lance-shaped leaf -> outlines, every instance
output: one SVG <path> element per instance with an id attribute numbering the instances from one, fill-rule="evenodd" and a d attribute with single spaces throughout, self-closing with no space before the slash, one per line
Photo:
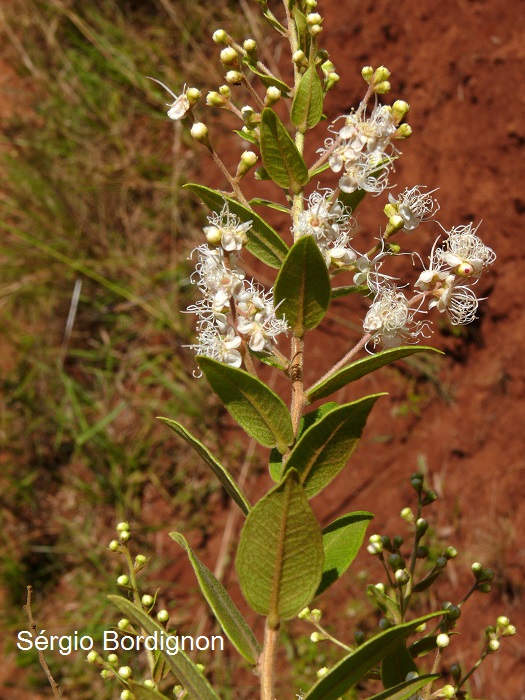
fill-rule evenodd
<path id="1" fill-rule="evenodd" d="M 321 119 L 323 111 L 323 87 L 315 65 L 311 65 L 302 76 L 299 83 L 293 103 L 291 113 L 291 118 L 293 123 L 302 134 L 308 129 L 313 128 Z"/>
<path id="2" fill-rule="evenodd" d="M 163 417 L 158 418 L 168 425 L 174 432 L 185 440 L 199 455 L 206 463 L 217 477 L 227 492 L 243 511 L 247 515 L 251 507 L 249 502 L 242 491 L 228 471 L 210 451 L 209 449 L 198 440 L 181 424 L 171 419 Z"/>
<path id="3" fill-rule="evenodd" d="M 385 613 L 394 624 L 399 624 L 402 619 L 401 611 L 398 603 L 377 587 L 371 584 L 367 587 L 367 591 L 370 597 L 374 598 L 381 611 Z"/>
<path id="4" fill-rule="evenodd" d="M 311 498 L 321 491 L 340 473 L 357 445 L 369 414 L 374 404 L 382 394 L 375 394 L 344 405 L 331 411 L 306 431 L 297 442 L 290 453 L 285 468 L 285 472 L 290 469 L 296 469 L 308 497 Z"/>
<path id="5" fill-rule="evenodd" d="M 403 346 L 392 349 L 388 349 L 366 357 L 356 361 L 338 371 L 328 378 L 315 384 L 307 390 L 306 394 L 308 401 L 312 402 L 325 397 L 338 390 L 350 383 L 388 364 L 416 353 L 423 352 L 431 352 L 443 354 L 441 351 L 429 346 Z"/>
<path id="6" fill-rule="evenodd" d="M 170 635 L 159 623 L 154 620 L 143 610 L 130 601 L 120 596 L 112 595 L 107 597 L 127 618 L 146 631 L 147 635 L 156 638 L 156 648 L 160 650 L 167 666 L 192 697 L 202 700 L 221 700 L 191 659 L 182 650 L 177 647 L 178 652 L 174 653 L 175 646 L 174 635 Z"/>
<path id="7" fill-rule="evenodd" d="M 221 400 L 232 416 L 245 431 L 258 442 L 265 447 L 277 447 L 281 453 L 294 441 L 293 428 L 288 410 L 283 401 L 260 380 L 247 372 L 227 365 L 205 356 L 197 356 L 197 361 L 213 390 Z"/>
<path id="8" fill-rule="evenodd" d="M 373 514 L 365 511 L 351 512 L 337 519 L 324 528 L 322 534 L 323 538 L 324 560 L 322 579 L 316 594 L 318 596 L 338 579 L 347 569 L 355 558 L 362 544 L 367 526 L 373 518 Z"/>
<path id="9" fill-rule="evenodd" d="M 320 527 L 311 509 L 295 470 L 290 470 L 282 482 L 275 487 L 256 504 L 247 518 L 242 531 L 236 559 L 236 567 L 242 591 L 247 601 L 254 610 L 267 617 L 270 627 L 276 627 L 280 619 L 290 619 L 311 602 L 321 578 L 324 557 Z"/>
<path id="10" fill-rule="evenodd" d="M 274 303 L 278 307 L 277 313 L 284 317 L 296 336 L 301 338 L 306 331 L 313 329 L 320 323 L 328 308 L 330 301 L 331 291 L 329 275 L 322 255 L 315 241 L 312 236 L 304 236 L 297 241 L 290 250 L 279 272 L 274 288 Z"/>
<path id="11" fill-rule="evenodd" d="M 362 645 L 355 651 L 349 654 L 338 663 L 309 690 L 303 700 L 337 700 L 342 696 L 379 662 L 392 651 L 422 624 L 436 616 L 442 615 L 444 611 L 439 611 L 387 630 L 379 634 Z"/>
<path id="12" fill-rule="evenodd" d="M 172 532 L 169 536 L 186 550 L 196 575 L 202 592 L 215 615 L 224 632 L 241 655 L 252 665 L 256 665 L 260 654 L 260 647 L 250 628 L 233 602 L 228 593 L 214 575 L 196 556 L 186 540 L 180 533 Z"/>
<path id="13" fill-rule="evenodd" d="M 440 674 L 427 674 L 402 683 L 398 685 L 383 691 L 367 699 L 368 700 L 409 700 L 414 697 L 417 691 L 430 683 L 440 678 Z"/>
<path id="14" fill-rule="evenodd" d="M 261 154 L 264 166 L 273 181 L 279 186 L 286 189 L 291 188 L 294 193 L 298 193 L 309 180 L 308 169 L 293 140 L 273 109 L 265 108 L 261 114 L 260 139 Z"/>
<path id="15" fill-rule="evenodd" d="M 193 192 L 213 211 L 219 213 L 226 203 L 229 208 L 230 213 L 235 214 L 244 223 L 252 221 L 251 227 L 247 232 L 247 241 L 246 248 L 256 257 L 271 267 L 279 268 L 288 251 L 288 247 L 276 231 L 267 224 L 257 213 L 241 204 L 232 198 L 214 190 L 198 184 L 190 183 L 184 186 Z"/>
<path id="16" fill-rule="evenodd" d="M 407 649 L 405 642 L 402 642 L 383 659 L 381 666 L 381 681 L 385 689 L 394 687 L 405 681 L 409 673 L 417 673 L 418 669 L 411 655 Z"/>
<path id="17" fill-rule="evenodd" d="M 348 286 L 343 286 L 332 288 L 331 293 L 332 299 L 338 298 L 352 294 L 358 293 L 361 294 L 365 294 L 365 295 L 369 293 L 369 289 L 368 285 L 352 285 Z"/>
<path id="18" fill-rule="evenodd" d="M 255 61 L 248 56 L 243 56 L 242 62 L 248 67 L 250 71 L 257 75 L 262 83 L 266 87 L 277 87 L 281 92 L 284 97 L 289 97 L 291 89 L 287 84 L 272 75 L 271 76 L 259 69 Z"/>

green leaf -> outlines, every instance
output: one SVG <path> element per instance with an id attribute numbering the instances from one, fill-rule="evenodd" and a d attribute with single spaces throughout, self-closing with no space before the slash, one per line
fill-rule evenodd
<path id="1" fill-rule="evenodd" d="M 250 71 L 257 75 L 262 83 L 266 87 L 277 87 L 281 92 L 284 97 L 289 97 L 291 89 L 288 85 L 274 76 L 270 76 L 258 69 L 256 63 L 248 56 L 243 56 L 242 62 L 248 67 Z"/>
<path id="2" fill-rule="evenodd" d="M 313 686 L 307 693 L 303 700 L 338 700 L 346 692 L 359 681 L 378 663 L 419 627 L 422 623 L 443 614 L 443 611 L 438 611 L 399 626 L 386 630 L 363 644 L 355 651 L 346 656 Z"/>
<path id="3" fill-rule="evenodd" d="M 304 52 L 306 56 L 310 55 L 310 50 L 311 38 L 307 21 L 305 15 L 301 12 L 297 6 L 293 10 L 293 15 L 295 20 L 300 49 Z"/>
<path id="4" fill-rule="evenodd" d="M 157 641 L 156 645 L 160 650 L 167 666 L 192 697 L 202 700 L 220 700 L 208 681 L 201 673 L 191 659 L 179 648 L 176 653 L 168 653 L 167 648 L 170 644 L 169 638 L 173 639 L 174 635 L 170 635 L 159 623 L 154 620 L 142 609 L 123 597 L 111 594 L 108 598 L 127 618 L 146 631 L 147 635 L 156 637 Z"/>
<path id="5" fill-rule="evenodd" d="M 297 469 L 308 498 L 312 498 L 325 488 L 339 473 L 344 467 L 357 445 L 369 414 L 374 404 L 382 394 L 375 394 L 344 405 L 331 411 L 306 431 L 294 446 L 286 463 L 285 470 Z"/>
<path id="6" fill-rule="evenodd" d="M 254 179 L 260 181 L 267 180 L 271 180 L 270 176 L 264 167 L 260 167 L 254 171 Z"/>
<path id="7" fill-rule="evenodd" d="M 278 274 L 274 288 L 274 302 L 278 309 L 278 313 L 285 317 L 297 337 L 302 337 L 306 331 L 313 329 L 320 323 L 328 308 L 331 294 L 330 280 L 324 259 L 313 237 L 305 235 L 293 244 Z"/>
<path id="8" fill-rule="evenodd" d="M 407 649 L 405 642 L 402 642 L 383 659 L 381 666 L 381 680 L 384 688 L 387 689 L 398 685 L 406 680 L 408 673 L 414 672 L 418 673 L 418 669 L 411 655 Z"/>
<path id="9" fill-rule="evenodd" d="M 395 624 L 399 624 L 402 619 L 401 611 L 398 603 L 375 586 L 371 584 L 367 587 L 367 591 L 370 596 L 374 598 L 381 611 L 388 615 L 390 620 Z"/>
<path id="10" fill-rule="evenodd" d="M 186 540 L 180 533 L 172 532 L 169 536 L 186 550 L 198 580 L 202 592 L 214 613 L 224 632 L 241 655 L 252 665 L 256 665 L 261 651 L 258 643 L 250 628 L 233 602 L 228 593 L 214 575 L 196 556 Z"/>
<path id="11" fill-rule="evenodd" d="M 163 417 L 157 417 L 162 421 L 168 425 L 174 432 L 185 440 L 199 455 L 206 463 L 217 477 L 227 492 L 231 497 L 239 506 L 246 516 L 252 507 L 244 494 L 228 471 L 204 445 L 198 440 L 183 426 L 179 423 L 171 419 Z"/>
<path id="12" fill-rule="evenodd" d="M 338 371 L 327 379 L 314 384 L 306 393 L 307 400 L 311 402 L 327 396 L 340 389 L 352 382 L 388 364 L 416 353 L 423 352 L 431 352 L 443 354 L 441 351 L 429 346 L 403 346 L 398 348 L 388 349 L 366 357 L 356 361 Z"/>
<path id="13" fill-rule="evenodd" d="M 246 371 L 229 366 L 205 356 L 197 356 L 197 361 L 213 390 L 224 404 L 232 416 L 247 433 L 265 447 L 277 447 L 281 452 L 285 452 L 294 439 L 292 424 L 288 410 L 283 401 L 261 381 Z"/>
<path id="14" fill-rule="evenodd" d="M 265 206 L 284 213 L 289 214 L 291 209 L 285 205 L 265 199 L 258 198 L 254 198 L 249 201 L 251 206 Z"/>
<path id="15" fill-rule="evenodd" d="M 410 645 L 409 650 L 412 657 L 415 658 L 422 656 L 434 651 L 437 647 L 437 635 L 433 635 L 429 636 L 426 636 Z"/>
<path id="16" fill-rule="evenodd" d="M 345 207 L 354 212 L 361 201 L 363 200 L 367 193 L 366 190 L 358 189 L 351 193 L 341 193 L 338 198 L 338 199 Z"/>
<path id="17" fill-rule="evenodd" d="M 230 213 L 235 214 L 243 223 L 251 221 L 252 225 L 247 234 L 248 241 L 246 247 L 253 255 L 270 266 L 276 268 L 280 267 L 288 251 L 288 247 L 275 230 L 268 225 L 257 213 L 241 204 L 232 198 L 219 192 L 201 185 L 190 183 L 183 186 L 193 192 L 213 211 L 219 213 L 227 202 Z"/>
<path id="18" fill-rule="evenodd" d="M 148 687 L 131 680 L 130 679 L 127 683 L 134 696 L 136 700 L 172 700 L 173 696 L 169 698 L 157 690 Z"/>
<path id="19" fill-rule="evenodd" d="M 256 504 L 246 520 L 241 535 L 236 560 L 236 567 L 242 591 L 250 606 L 257 612 L 268 617 L 268 624 L 275 629 L 280 619 L 292 618 L 311 602 L 321 578 L 323 563 L 323 551 L 321 530 L 300 484 L 296 470 L 290 470 L 282 482 L 275 487 Z"/>
<path id="20" fill-rule="evenodd" d="M 310 65 L 301 78 L 293 101 L 291 113 L 291 120 L 301 133 L 305 133 L 307 129 L 313 128 L 321 119 L 323 111 L 323 87 L 315 65 Z"/>
<path id="21" fill-rule="evenodd" d="M 430 573 L 424 578 L 414 585 L 413 591 L 418 593 L 427 590 L 442 573 L 445 569 L 437 569 Z"/>
<path id="22" fill-rule="evenodd" d="M 309 180 L 307 167 L 293 140 L 273 109 L 265 108 L 261 114 L 260 137 L 261 154 L 264 166 L 273 181 L 279 186 L 286 189 L 291 188 L 294 193 L 298 193 Z"/>
<path id="23" fill-rule="evenodd" d="M 396 686 L 383 691 L 367 699 L 369 700 L 410 700 L 419 689 L 432 682 L 440 678 L 440 674 L 428 675 L 420 676 L 412 680 L 403 682 Z"/>
<path id="24" fill-rule="evenodd" d="M 368 294 L 369 290 L 368 285 L 352 285 L 348 286 L 344 286 L 332 288 L 331 294 L 333 299 L 357 293 L 362 294 Z"/>
<path id="25" fill-rule="evenodd" d="M 233 132 L 237 134 L 239 137 L 248 142 L 257 145 L 259 144 L 259 140 L 255 134 L 254 132 L 246 132 L 239 130 L 233 130 Z"/>
<path id="26" fill-rule="evenodd" d="M 312 425 L 317 422 L 332 409 L 341 406 L 334 402 L 328 402 L 302 416 L 299 423 L 298 438 Z M 283 455 L 275 448 L 270 451 L 269 466 L 270 477 L 277 483 L 281 481 L 283 474 Z"/>
<path id="27" fill-rule="evenodd" d="M 357 511 L 340 517 L 324 528 L 322 534 L 323 538 L 324 560 L 322 579 L 315 596 L 318 596 L 337 580 L 347 569 L 355 558 L 362 544 L 367 526 L 373 518 L 373 514 L 365 511 Z"/>

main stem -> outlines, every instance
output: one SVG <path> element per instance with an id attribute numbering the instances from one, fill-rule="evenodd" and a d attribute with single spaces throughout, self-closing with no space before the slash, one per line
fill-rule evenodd
<path id="1" fill-rule="evenodd" d="M 264 649 L 261 655 L 259 663 L 261 676 L 261 700 L 275 700 L 274 690 L 275 680 L 275 667 L 277 647 L 277 643 L 279 632 L 279 627 L 275 628 L 269 626 L 267 618 L 266 622 L 264 644 Z"/>

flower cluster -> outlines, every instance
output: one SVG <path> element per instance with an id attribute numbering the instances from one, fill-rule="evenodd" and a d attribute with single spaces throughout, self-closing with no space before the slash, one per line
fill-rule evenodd
<path id="1" fill-rule="evenodd" d="M 202 298 L 186 310 L 198 316 L 198 342 L 190 347 L 200 354 L 207 356 L 234 367 L 240 367 L 243 361 L 243 345 L 255 352 L 271 352 L 277 336 L 287 331 L 286 321 L 277 317 L 273 302 L 273 292 L 264 290 L 257 281 L 246 279 L 244 270 L 239 266 L 240 252 L 246 240 L 252 221 L 241 223 L 238 217 L 231 213 L 226 203 L 220 213 L 215 213 L 208 219 L 210 226 L 203 227 L 208 243 L 197 247 L 193 252 L 197 254 L 197 264 L 192 279 L 202 293 Z"/>
<path id="2" fill-rule="evenodd" d="M 348 244 L 351 237 L 351 233 L 356 224 L 350 213 L 335 196 L 333 190 L 327 189 L 322 192 L 315 191 L 309 196 L 307 209 L 299 213 L 297 224 L 292 228 L 295 239 L 308 235 L 313 236 L 316 241 L 328 267 L 332 265 L 339 267 L 346 266 L 353 263 L 356 259 L 356 253 Z"/>
<path id="3" fill-rule="evenodd" d="M 329 153 L 328 164 L 333 171 L 342 174 L 339 180 L 339 187 L 343 192 L 351 193 L 359 189 L 378 194 L 388 187 L 388 176 L 397 152 L 392 142 L 398 135 L 398 115 L 401 105 L 406 105 L 405 114 L 409 106 L 399 101 L 396 112 L 393 107 L 378 104 L 367 119 L 359 110 L 344 117 L 345 121 L 344 126 L 336 133 L 335 138 L 328 138 L 325 142 L 325 148 L 320 152 Z M 331 130 L 335 131 L 333 125 Z"/>

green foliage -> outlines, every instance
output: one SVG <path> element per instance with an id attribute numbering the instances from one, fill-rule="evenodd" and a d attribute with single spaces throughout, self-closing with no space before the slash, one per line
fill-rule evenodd
<path id="1" fill-rule="evenodd" d="M 261 155 L 265 169 L 272 179 L 278 186 L 286 189 L 290 188 L 297 194 L 308 181 L 308 171 L 305 163 L 289 133 L 276 114 L 271 108 L 265 108 L 261 116 L 260 141 Z"/>
<path id="2" fill-rule="evenodd" d="M 291 120 L 301 133 L 316 126 L 321 119 L 323 111 L 323 91 L 322 84 L 315 66 L 311 65 L 302 76 L 300 80 L 292 106 L 291 115 Z"/>
<path id="3" fill-rule="evenodd" d="M 318 247 L 311 236 L 305 236 L 294 243 L 282 265 L 275 284 L 274 295 L 275 303 L 281 316 L 285 318 L 288 324 L 292 329 L 296 337 L 302 338 L 306 331 L 314 329 L 321 321 L 327 310 L 330 300 L 330 281 L 325 263 Z"/>
<path id="4" fill-rule="evenodd" d="M 236 569 L 244 596 L 253 609 L 268 617 L 268 624 L 272 627 L 277 627 L 279 620 L 292 618 L 312 600 L 321 578 L 324 558 L 321 530 L 300 484 L 296 470 L 290 470 L 281 482 L 260 500 L 249 514 L 243 527 L 236 557 Z"/>

